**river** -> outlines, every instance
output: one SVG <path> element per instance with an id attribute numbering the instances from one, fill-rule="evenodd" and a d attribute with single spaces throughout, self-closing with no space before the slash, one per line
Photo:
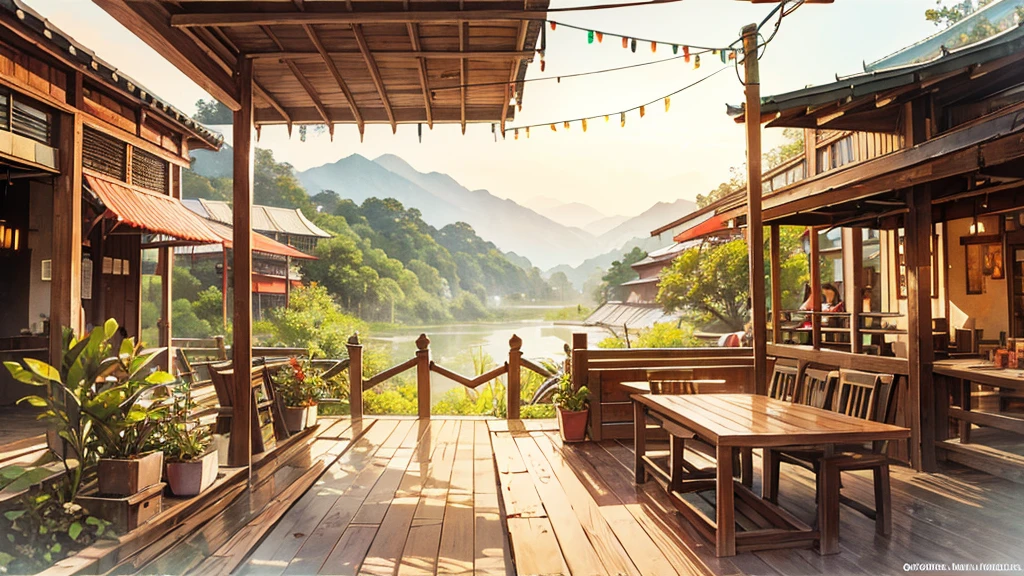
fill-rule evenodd
<path id="1" fill-rule="evenodd" d="M 586 332 L 592 345 L 609 335 L 606 330 L 594 327 L 556 325 L 552 322 L 540 320 L 527 320 L 496 323 L 472 323 L 403 328 L 372 333 L 364 342 L 370 348 L 387 350 L 393 364 L 414 357 L 416 349 L 415 340 L 424 332 L 430 339 L 431 358 L 437 363 L 467 376 L 473 376 L 473 355 L 486 354 L 497 364 L 507 361 L 510 338 L 515 334 L 523 340 L 522 350 L 524 357 L 534 360 L 547 359 L 560 363 L 565 359 L 564 346 L 570 343 L 573 332 Z M 434 402 L 446 391 L 460 385 L 437 374 L 432 374 L 431 396 Z"/>

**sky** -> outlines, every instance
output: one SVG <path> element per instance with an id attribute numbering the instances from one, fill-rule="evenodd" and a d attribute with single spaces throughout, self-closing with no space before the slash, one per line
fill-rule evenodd
<path id="1" fill-rule="evenodd" d="M 632 111 L 624 129 L 616 122 L 590 121 L 585 135 L 577 122 L 568 130 L 532 129 L 530 138 L 495 140 L 490 124 L 470 125 L 463 137 L 459 125 L 436 125 L 431 132 L 424 126 L 423 143 L 418 142 L 416 125 L 400 125 L 395 136 L 387 125 L 368 125 L 361 144 L 355 126 L 338 126 L 333 142 L 311 130 L 305 143 L 289 137 L 283 127 L 264 127 L 259 145 L 300 170 L 328 163 L 355 153 L 372 159 L 386 153 L 398 154 L 421 172 L 444 171 L 471 189 L 483 189 L 527 205 L 538 196 L 588 204 L 605 214 L 637 215 L 659 201 L 669 202 L 707 192 L 729 177 L 729 168 L 745 162 L 744 129 L 725 114 L 725 103 L 741 104 L 744 91 L 734 72 L 727 70 L 673 97 L 667 114 L 660 103 L 647 107 L 645 118 Z M 936 0 L 837 0 L 832 4 L 807 4 L 783 20 L 779 33 L 766 50 L 760 63 L 762 96 L 834 81 L 836 76 L 861 72 L 863 63 L 876 60 L 933 33 L 937 28 L 922 17 Z M 553 122 L 618 111 L 660 98 L 719 69 L 723 65 L 709 54 L 698 71 L 681 60 L 579 78 L 526 83 L 522 110 L 508 126 Z M 670 4 L 551 15 L 554 20 L 622 35 L 632 35 L 685 45 L 725 46 L 736 40 L 743 25 L 763 20 L 773 5 L 726 0 L 685 0 Z M 26 0 L 27 4 L 112 65 L 187 113 L 195 113 L 195 101 L 211 97 L 93 3 L 86 0 Z M 655 54 L 642 44 L 634 54 L 609 39 L 588 46 L 586 33 L 562 27 L 548 33 L 544 73 L 535 59 L 526 78 L 550 77 L 664 59 L 672 53 L 664 46 Z M 765 150 L 781 142 L 781 129 L 764 130 Z M 551 0 L 551 8 L 595 3 L 599 0 Z"/>

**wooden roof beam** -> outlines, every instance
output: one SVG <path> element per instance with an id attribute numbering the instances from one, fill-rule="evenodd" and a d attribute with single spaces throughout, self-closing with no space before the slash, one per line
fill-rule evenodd
<path id="1" fill-rule="evenodd" d="M 336 64 L 327 51 L 319 36 L 311 25 L 304 25 L 303 28 L 344 95 L 351 111 L 356 121 L 361 140 L 364 133 L 365 123 L 361 112 L 358 108 L 353 95 Z M 295 67 L 295 63 L 287 59 L 286 63 L 291 67 Z M 333 138 L 333 126 L 331 132 Z M 282 46 L 278 43 L 279 48 Z"/>
<path id="2" fill-rule="evenodd" d="M 290 61 L 285 61 L 292 73 L 309 97 L 318 113 L 328 128 L 331 139 L 333 139 L 334 131 L 334 125 L 329 116 L 315 89 L 309 81 L 294 62 Z M 278 38 L 270 28 L 266 26 L 260 26 L 263 31 L 274 43 L 279 49 L 283 49 L 283 45 Z"/>
<path id="3" fill-rule="evenodd" d="M 373 55 L 376 60 L 441 59 L 452 60 L 465 59 L 503 61 L 518 61 L 523 58 L 534 57 L 534 51 L 491 51 L 469 52 L 428 51 L 415 50 L 409 51 L 374 51 Z M 280 52 L 275 51 L 271 52 L 252 52 L 245 55 L 249 58 L 263 60 L 283 60 L 292 59 L 296 60 L 320 58 L 319 52 L 286 51 Z M 330 53 L 332 57 L 361 57 L 363 53 L 349 51 L 341 52 L 335 51 Z M 417 25 L 413 23 L 406 23 L 407 27 Z M 415 44 L 419 45 L 418 36 Z"/>
<path id="4" fill-rule="evenodd" d="M 254 89 L 257 95 L 271 107 L 280 114 L 286 123 L 289 136 L 292 134 L 293 122 L 291 116 L 277 100 L 262 86 L 254 80 Z"/>
<path id="5" fill-rule="evenodd" d="M 431 130 L 433 127 L 433 116 L 426 61 L 424 58 L 418 58 L 417 69 L 424 100 L 424 105 L 428 126 Z M 418 31 L 418 25 L 414 23 L 406 23 L 407 30 L 414 53 L 422 55 L 421 44 Z"/>
<path id="6" fill-rule="evenodd" d="M 346 24 L 389 23 L 426 23 L 474 21 L 506 21 L 545 20 L 549 14 L 543 10 L 517 10 L 483 9 L 478 10 L 397 11 L 335 12 L 313 12 L 195 13 L 181 13 L 170 16 L 170 23 L 173 28 L 183 28 L 201 26 L 239 27 L 245 26 Z"/>
<path id="7" fill-rule="evenodd" d="M 467 95 L 468 73 L 468 60 L 462 59 L 460 62 L 460 93 L 461 127 L 463 136 L 466 131 L 466 107 Z M 463 22 L 459 24 L 459 34 L 460 52 L 468 52 L 469 22 Z"/>
<path id="8" fill-rule="evenodd" d="M 384 109 L 389 119 L 393 133 L 397 131 L 397 127 L 392 108 L 378 67 L 373 55 L 368 47 L 361 25 L 355 24 L 351 27 L 360 51 L 366 64 L 381 101 Z"/>

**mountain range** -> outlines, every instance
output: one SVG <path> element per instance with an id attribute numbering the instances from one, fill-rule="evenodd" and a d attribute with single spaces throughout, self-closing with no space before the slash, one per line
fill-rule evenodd
<path id="1" fill-rule="evenodd" d="M 498 197 L 486 190 L 470 190 L 447 174 L 436 172 L 420 172 L 398 156 L 387 154 L 373 160 L 354 154 L 327 164 L 295 173 L 310 196 L 329 189 L 360 204 L 369 197 L 394 198 L 407 207 L 418 209 L 427 223 L 438 228 L 457 221 L 469 223 L 480 237 L 493 243 L 522 267 L 536 266 L 544 270 L 574 268 L 595 257 L 612 254 L 610 262 L 629 249 L 624 246 L 633 239 L 649 239 L 642 244 L 663 244 L 672 240 L 650 242 L 650 230 L 695 210 L 695 204 L 688 200 L 657 204 L 635 217 L 608 216 L 584 204 L 554 201 L 547 208 L 535 204 L 535 209 Z M 231 154 L 230 147 L 225 146 L 218 153 L 195 151 L 193 168 L 198 174 L 209 177 L 224 176 L 225 156 Z M 583 271 L 577 271 L 573 278 L 583 275 Z"/>

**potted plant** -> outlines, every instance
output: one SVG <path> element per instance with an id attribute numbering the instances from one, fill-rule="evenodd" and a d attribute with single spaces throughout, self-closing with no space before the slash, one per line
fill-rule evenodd
<path id="1" fill-rule="evenodd" d="M 163 452 L 152 449 L 151 439 L 158 430 L 167 412 L 166 400 L 168 385 L 174 382 L 174 376 L 158 370 L 145 375 L 143 371 L 161 351 L 144 349 L 132 339 L 124 339 L 112 364 L 113 370 L 94 384 L 95 395 L 81 406 L 84 415 L 91 421 L 101 454 L 97 468 L 99 494 L 114 496 L 130 496 L 161 481 L 163 469 Z M 106 343 L 107 352 L 111 347 Z"/>
<path id="2" fill-rule="evenodd" d="M 219 467 L 218 452 L 212 445 L 212 437 L 207 426 L 203 426 L 198 421 L 188 418 L 194 407 L 191 395 L 191 385 L 182 382 L 174 391 L 170 417 L 163 427 L 160 444 L 166 460 L 166 478 L 172 493 L 177 496 L 195 496 L 208 488 L 216 479 Z"/>
<path id="3" fill-rule="evenodd" d="M 589 405 L 589 390 L 585 385 L 574 391 L 570 374 L 563 374 L 559 381 L 558 388 L 553 397 L 554 403 L 557 410 L 557 417 L 561 438 L 566 442 L 580 442 L 584 440 L 588 421 Z"/>
<path id="4" fill-rule="evenodd" d="M 284 419 L 286 426 L 290 433 L 296 433 L 307 427 L 315 426 L 318 413 L 318 401 L 323 396 L 324 388 L 324 382 L 321 371 L 312 367 L 310 360 L 301 361 L 294 357 L 289 359 L 288 364 L 276 373 L 273 377 L 278 398 L 283 406 Z"/>

